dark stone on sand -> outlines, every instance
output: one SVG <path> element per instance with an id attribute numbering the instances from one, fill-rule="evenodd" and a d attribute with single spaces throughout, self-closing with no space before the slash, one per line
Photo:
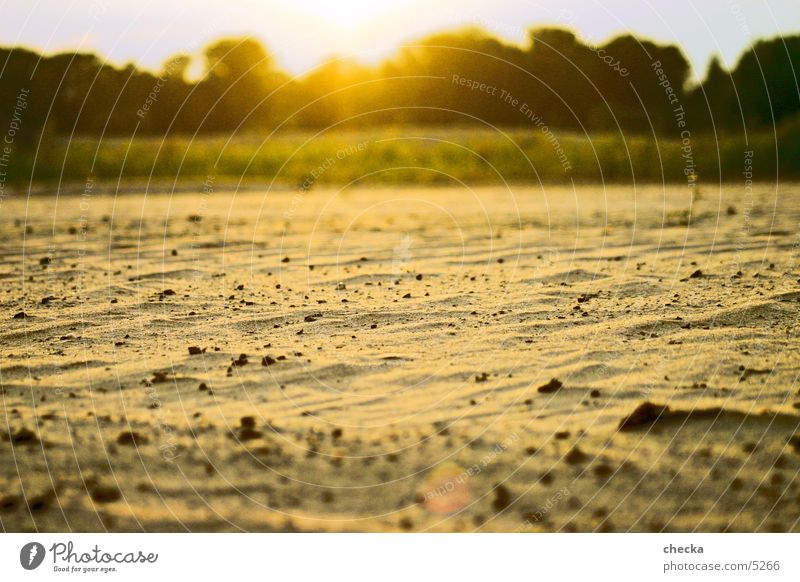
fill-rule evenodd
<path id="1" fill-rule="evenodd" d="M 118 436 L 116 440 L 117 444 L 127 446 L 137 446 L 148 442 L 148 439 L 139 433 L 135 431 L 122 431 Z"/>
<path id="2" fill-rule="evenodd" d="M 17 496 L 9 495 L 0 499 L 0 513 L 4 513 L 14 511 L 20 504 L 20 500 Z"/>
<path id="3" fill-rule="evenodd" d="M 411 293 L 406 293 L 402 298 L 406 299 L 411 298 Z"/>
<path id="4" fill-rule="evenodd" d="M 788 439 L 788 444 L 791 445 L 796 453 L 800 453 L 800 435 L 794 435 Z"/>
<path id="5" fill-rule="evenodd" d="M 238 436 L 239 440 L 243 441 L 254 440 L 262 437 L 262 433 L 252 428 L 243 428 L 239 431 Z"/>
<path id="6" fill-rule="evenodd" d="M 52 261 L 50 257 L 44 257 L 39 260 L 40 265 L 49 265 Z"/>
<path id="7" fill-rule="evenodd" d="M 570 435 L 570 431 L 561 431 L 554 433 L 554 438 L 558 440 L 564 440 L 568 439 Z"/>
<path id="8" fill-rule="evenodd" d="M 563 387 L 563 383 L 557 379 L 553 378 L 547 383 L 541 386 L 537 389 L 539 393 L 555 393 Z"/>
<path id="9" fill-rule="evenodd" d="M 120 500 L 122 496 L 118 488 L 114 486 L 109 486 L 97 485 L 90 490 L 90 493 L 92 500 L 98 503 L 108 503 Z"/>
<path id="10" fill-rule="evenodd" d="M 312 322 L 316 321 L 320 316 L 321 318 L 321 314 L 315 314 L 313 315 L 309 315 L 304 318 L 305 323 L 306 322 Z"/>
<path id="11" fill-rule="evenodd" d="M 199 355 L 203 353 L 203 349 L 197 346 L 191 346 L 187 348 L 190 355 Z"/>
<path id="12" fill-rule="evenodd" d="M 238 367 L 248 364 L 248 360 L 246 354 L 243 353 L 239 355 L 238 359 L 233 361 L 231 365 Z"/>
<path id="13" fill-rule="evenodd" d="M 593 471 L 596 476 L 603 478 L 609 477 L 614 471 L 612 467 L 606 464 L 600 464 L 593 467 Z"/>
<path id="14" fill-rule="evenodd" d="M 690 278 L 699 278 L 703 277 L 704 274 L 703 273 L 700 269 L 696 269 L 689 277 Z"/>
<path id="15" fill-rule="evenodd" d="M 640 405 L 627 417 L 619 422 L 618 430 L 625 431 L 632 430 L 653 423 L 670 410 L 667 406 L 660 406 L 649 402 L 645 402 Z"/>
<path id="16" fill-rule="evenodd" d="M 494 487 L 495 497 L 492 503 L 494 510 L 498 512 L 505 510 L 511 503 L 511 494 L 507 487 L 501 484 L 499 484 Z"/>
<path id="17" fill-rule="evenodd" d="M 11 443 L 16 445 L 23 444 L 36 444 L 40 442 L 36 434 L 32 431 L 28 429 L 23 427 L 16 432 L 11 434 L 9 439 Z"/>
<path id="18" fill-rule="evenodd" d="M 246 428 L 251 428 L 249 429 L 255 428 L 256 424 L 255 417 L 251 416 L 245 416 L 240 419 L 240 423 L 241 427 Z"/>
<path id="19" fill-rule="evenodd" d="M 172 296 L 176 295 L 176 292 L 174 290 L 170 289 L 166 289 L 161 292 L 162 297 L 163 296 Z"/>
<path id="20" fill-rule="evenodd" d="M 153 373 L 154 375 L 152 379 L 151 378 L 151 383 L 164 383 L 168 381 L 169 377 L 166 372 L 157 371 Z"/>
<path id="21" fill-rule="evenodd" d="M 343 434 L 343 430 L 340 428 L 336 428 L 332 430 L 331 435 L 334 439 L 342 438 L 341 437 Z"/>
<path id="22" fill-rule="evenodd" d="M 281 261 L 282 263 L 286 263 L 290 262 L 290 258 L 288 257 L 284 257 Z"/>
<path id="23" fill-rule="evenodd" d="M 590 392 L 590 397 L 595 398 L 596 398 L 600 397 L 600 391 L 596 389 L 595 389 Z"/>
<path id="24" fill-rule="evenodd" d="M 201 383 L 198 388 L 199 391 L 205 391 L 209 389 L 207 385 L 205 383 Z"/>
<path id="25" fill-rule="evenodd" d="M 276 363 L 278 361 L 269 356 L 264 356 L 261 362 L 262 366 L 270 366 Z"/>
<path id="26" fill-rule="evenodd" d="M 22 311 L 17 313 L 12 317 L 15 319 L 24 319 L 29 317 L 31 316 L 27 315 L 24 311 Z"/>
<path id="27" fill-rule="evenodd" d="M 417 281 L 419 281 L 423 279 L 423 275 L 421 274 L 417 274 L 415 278 L 416 278 Z"/>
<path id="28" fill-rule="evenodd" d="M 31 511 L 36 512 L 42 511 L 48 509 L 56 497 L 54 491 L 50 490 L 51 491 L 30 498 L 28 504 Z"/>
<path id="29" fill-rule="evenodd" d="M 577 445 L 565 455 L 564 460 L 569 464 L 575 465 L 584 463 L 591 459 L 589 456 L 581 451 Z"/>

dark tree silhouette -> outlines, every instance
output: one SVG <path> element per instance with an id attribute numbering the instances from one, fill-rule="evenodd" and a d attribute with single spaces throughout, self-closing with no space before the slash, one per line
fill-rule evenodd
<path id="1" fill-rule="evenodd" d="M 732 71 L 726 71 L 714 58 L 701 85 L 689 86 L 690 66 L 680 49 L 625 35 L 596 47 L 582 41 L 570 30 L 554 28 L 531 29 L 529 46 L 522 47 L 506 43 L 479 29 L 467 29 L 433 35 L 404 47 L 384 63 L 371 67 L 336 58 L 296 80 L 279 70 L 269 52 L 254 38 L 231 38 L 215 42 L 204 50 L 205 69 L 199 81 L 186 79 L 192 57 L 180 54 L 166 61 L 159 72 L 148 72 L 130 64 L 120 68 L 104 63 L 96 55 L 77 53 L 43 56 L 21 48 L 0 48 L 0 124 L 8 128 L 20 90 L 28 91 L 23 128 L 18 133 L 17 148 L 39 143 L 41 135 L 76 136 L 122 136 L 265 131 L 279 124 L 295 127 L 323 128 L 347 120 L 347 124 L 464 124 L 479 123 L 536 128 L 538 123 L 553 129 L 583 132 L 622 132 L 674 138 L 680 134 L 674 109 L 684 107 L 693 132 L 741 128 L 756 130 L 778 124 L 794 124 L 800 112 L 800 35 L 759 41 L 744 53 Z"/>

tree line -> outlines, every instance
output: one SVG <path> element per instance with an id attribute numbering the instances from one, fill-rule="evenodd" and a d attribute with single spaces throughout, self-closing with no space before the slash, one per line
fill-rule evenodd
<path id="1" fill-rule="evenodd" d="M 756 41 L 728 71 L 714 58 L 701 82 L 691 83 L 691 66 L 680 49 L 624 34 L 598 46 L 583 41 L 569 30 L 554 28 L 531 29 L 527 46 L 512 45 L 481 30 L 472 28 L 434 35 L 404 47 L 380 64 L 370 67 L 349 59 L 332 59 L 305 75 L 295 78 L 280 69 L 266 48 L 255 38 L 235 38 L 216 41 L 203 51 L 203 71 L 198 79 L 188 78 L 193 58 L 182 53 L 167 60 L 160 72 L 150 72 L 131 64 L 121 67 L 111 66 L 94 54 L 68 53 L 45 56 L 23 48 L 0 48 L 0 133 L 17 117 L 18 143 L 38 143 L 43 136 L 112 136 L 262 132 L 282 128 L 317 128 L 398 124 L 489 124 L 503 126 L 531 126 L 534 119 L 550 128 L 573 132 L 621 132 L 677 138 L 681 127 L 690 127 L 692 132 L 753 131 L 770 127 L 800 116 L 800 35 Z M 20 116 L 20 93 L 26 95 Z"/>

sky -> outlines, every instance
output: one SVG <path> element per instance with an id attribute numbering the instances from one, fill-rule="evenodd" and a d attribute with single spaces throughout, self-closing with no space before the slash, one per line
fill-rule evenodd
<path id="1" fill-rule="evenodd" d="M 332 56 L 349 56 L 366 63 L 374 63 L 431 32 L 459 28 L 466 25 L 479 26 L 512 42 L 524 43 L 529 27 L 552 24 L 573 28 L 584 40 L 599 43 L 621 33 L 631 32 L 664 43 L 675 43 L 682 47 L 693 66 L 695 77 L 702 77 L 712 55 L 716 54 L 731 68 L 753 39 L 800 32 L 800 0 L 304 0 L 0 0 L 0 46 L 22 45 L 49 53 L 76 49 L 95 52 L 118 66 L 131 61 L 155 70 L 171 55 L 182 51 L 198 55 L 206 44 L 223 36 L 254 35 L 263 41 L 283 68 L 295 74 L 303 74 Z"/>

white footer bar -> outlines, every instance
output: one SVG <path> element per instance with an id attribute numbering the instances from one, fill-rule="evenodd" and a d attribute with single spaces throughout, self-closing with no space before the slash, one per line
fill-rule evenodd
<path id="1" fill-rule="evenodd" d="M 668 580 L 800 580 L 800 534 L 445 534 L 47 534 L 1 534 L 0 539 L 0 580 L 92 579 L 97 580 L 181 580 L 172 576 L 193 576 L 186 580 L 261 580 L 378 581 L 470 580 L 542 580 L 543 575 L 558 580 L 592 580 L 600 576 L 617 581 Z"/>

